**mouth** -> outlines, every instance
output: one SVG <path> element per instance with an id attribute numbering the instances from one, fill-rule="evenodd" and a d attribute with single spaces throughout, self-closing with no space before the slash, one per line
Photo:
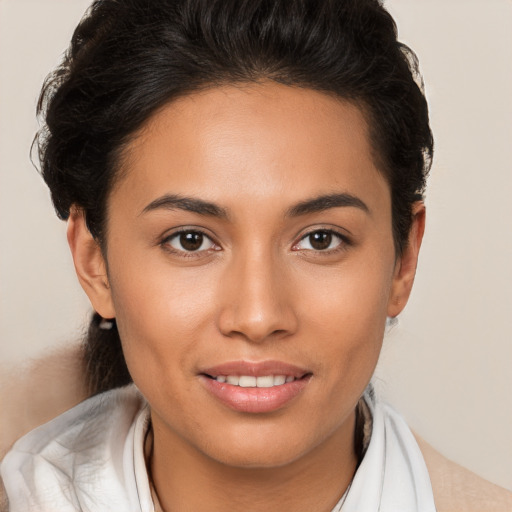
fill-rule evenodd
<path id="1" fill-rule="evenodd" d="M 257 376 L 259 377 L 248 375 L 219 375 L 215 377 L 213 376 L 207 375 L 205 376 L 218 381 L 216 382 L 224 383 L 245 388 L 270 388 L 292 382 L 296 380 L 296 377 L 289 375 L 271 375 Z"/>
<path id="2" fill-rule="evenodd" d="M 274 361 L 268 361 L 257 363 L 240 361 L 227 363 L 205 370 L 199 374 L 204 385 L 209 392 L 224 405 L 239 412 L 254 413 L 265 413 L 274 411 L 287 405 L 305 389 L 312 376 L 311 372 L 293 365 Z"/>

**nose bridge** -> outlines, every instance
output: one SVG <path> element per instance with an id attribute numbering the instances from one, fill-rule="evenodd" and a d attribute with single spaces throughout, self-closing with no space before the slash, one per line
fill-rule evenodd
<path id="1" fill-rule="evenodd" d="M 226 272 L 222 294 L 222 310 L 220 316 L 220 329 L 226 336 L 241 335 L 250 341 L 257 342 L 262 341 L 269 337 L 284 336 L 292 332 L 296 327 L 296 320 L 291 301 L 285 281 L 285 272 L 278 258 L 271 247 L 264 247 L 260 244 L 234 254 L 230 265 Z"/>

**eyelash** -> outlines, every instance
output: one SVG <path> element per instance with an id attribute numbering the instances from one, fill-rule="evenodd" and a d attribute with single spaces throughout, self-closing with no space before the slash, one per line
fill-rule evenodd
<path id="1" fill-rule="evenodd" d="M 200 229 L 190 228 L 182 228 L 163 239 L 160 244 L 165 250 L 181 257 L 196 257 L 210 251 L 217 251 L 221 249 L 216 242 L 210 236 Z M 177 239 L 185 234 L 190 234 L 201 235 L 203 238 L 201 245 L 203 245 L 206 240 L 210 241 L 213 247 L 211 248 L 199 250 L 193 250 L 179 249 L 175 248 L 170 245 L 171 241 Z"/>
<path id="2" fill-rule="evenodd" d="M 312 253 L 315 253 L 315 255 L 331 255 L 347 249 L 347 247 L 351 245 L 351 241 L 347 236 L 343 234 L 338 231 L 331 228 L 317 228 L 313 230 L 308 232 L 301 237 L 292 247 L 292 249 L 296 248 L 300 243 L 317 233 L 321 233 L 337 238 L 339 242 L 336 247 L 329 249 L 313 249 L 315 248 L 307 249 L 302 249 Z M 301 249 L 295 249 L 295 250 L 300 251 Z"/>
<path id="3" fill-rule="evenodd" d="M 159 244 L 166 250 L 181 257 L 197 257 L 207 252 L 221 250 L 220 246 L 210 236 L 200 229 L 184 228 L 174 232 L 170 235 L 165 237 Z M 310 252 L 321 254 L 334 254 L 347 248 L 351 243 L 350 239 L 343 234 L 330 228 L 317 228 L 305 234 L 292 246 L 292 250 L 299 251 L 304 250 Z M 296 247 L 302 242 L 317 233 L 323 233 L 336 238 L 340 241 L 335 248 L 328 249 L 301 249 Z M 170 245 L 170 242 L 179 238 L 185 234 L 193 234 L 202 236 L 201 246 L 204 244 L 205 240 L 209 240 L 213 247 L 205 249 L 195 250 L 178 249 Z"/>

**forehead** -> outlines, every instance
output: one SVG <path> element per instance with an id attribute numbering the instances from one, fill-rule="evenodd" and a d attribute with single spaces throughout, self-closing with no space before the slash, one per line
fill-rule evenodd
<path id="1" fill-rule="evenodd" d="M 113 194 L 127 194 L 142 210 L 147 203 L 164 193 L 195 195 L 227 205 L 235 199 L 244 199 L 254 206 L 260 201 L 277 198 L 283 203 L 291 203 L 319 193 L 346 192 L 365 196 L 369 202 L 388 202 L 389 191 L 386 181 L 375 166 L 366 118 L 361 108 L 331 95 L 307 89 L 266 82 L 258 84 L 232 85 L 207 89 L 172 101 L 155 114 L 131 142 L 125 154 L 122 177 Z"/>

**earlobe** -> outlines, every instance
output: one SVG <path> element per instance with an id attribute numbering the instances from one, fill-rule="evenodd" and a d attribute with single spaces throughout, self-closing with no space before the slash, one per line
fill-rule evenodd
<path id="1" fill-rule="evenodd" d="M 86 225 L 85 218 L 82 210 L 73 206 L 70 211 L 70 215 L 68 220 L 67 235 L 69 245 L 71 250 L 76 272 L 80 283 L 96 312 L 104 318 L 110 319 L 116 316 L 113 304 L 110 286 L 107 274 L 106 266 L 101 249 L 97 241 L 94 239 Z"/>
<path id="2" fill-rule="evenodd" d="M 408 238 L 408 242 L 401 256 L 396 263 L 394 276 L 388 303 L 388 317 L 395 318 L 404 308 L 410 295 L 414 281 L 419 253 L 423 237 L 425 226 L 425 206 L 422 201 L 418 201 L 413 206 L 412 212 L 413 218 L 411 227 Z"/>

